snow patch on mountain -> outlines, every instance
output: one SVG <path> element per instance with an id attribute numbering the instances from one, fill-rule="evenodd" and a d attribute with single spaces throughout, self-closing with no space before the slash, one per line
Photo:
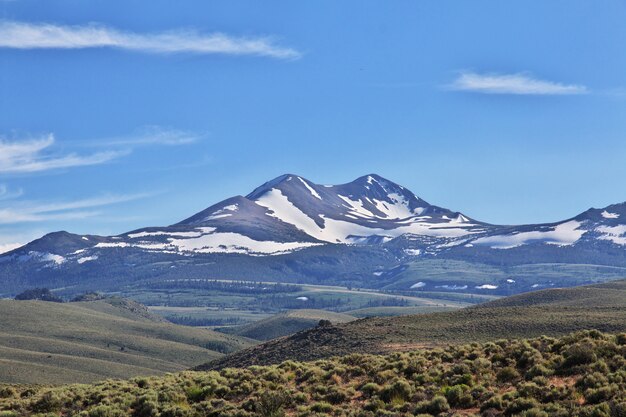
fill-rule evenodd
<path id="1" fill-rule="evenodd" d="M 551 227 L 551 230 L 544 231 L 540 230 L 525 232 L 515 232 L 511 234 L 482 237 L 471 242 L 475 245 L 484 245 L 489 246 L 494 249 L 509 249 L 536 242 L 561 246 L 565 246 L 572 245 L 582 237 L 587 231 L 580 228 L 582 223 L 578 221 L 573 220 Z"/>
<path id="2" fill-rule="evenodd" d="M 322 200 L 321 196 L 317 193 L 317 191 L 312 188 L 307 182 L 307 181 L 300 177 L 297 178 L 302 182 L 302 183 L 309 191 L 313 196 L 314 197 L 320 200 Z"/>
<path id="3" fill-rule="evenodd" d="M 626 225 L 620 225 L 616 226 L 598 226 L 595 230 L 601 234 L 599 239 L 612 241 L 614 243 L 620 245 L 626 245 Z"/>
<path id="4" fill-rule="evenodd" d="M 487 284 L 482 284 L 484 285 L 475 286 L 476 289 L 481 289 L 494 290 L 498 288 L 498 286 L 497 285 Z"/>
<path id="5" fill-rule="evenodd" d="M 606 219 L 616 219 L 620 217 L 620 215 L 616 213 L 612 213 L 607 211 L 608 210 L 604 210 L 600 215 Z"/>
<path id="6" fill-rule="evenodd" d="M 93 261 L 98 259 L 98 257 L 97 255 L 94 255 L 90 256 L 82 257 L 76 260 L 78 264 L 84 264 L 82 263 Z"/>
<path id="7" fill-rule="evenodd" d="M 205 253 L 231 253 L 248 254 L 271 255 L 277 255 L 291 252 L 295 250 L 318 245 L 317 243 L 303 242 L 284 242 L 262 241 L 255 240 L 240 234 L 228 232 L 224 233 L 209 233 L 196 238 L 184 239 L 173 239 L 169 241 L 170 245 L 176 247 L 178 251 L 184 252 Z"/>

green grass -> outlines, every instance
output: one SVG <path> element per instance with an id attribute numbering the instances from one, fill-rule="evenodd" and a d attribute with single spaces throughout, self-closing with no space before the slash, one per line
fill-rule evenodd
<path id="1" fill-rule="evenodd" d="M 282 339 L 274 340 L 233 354 L 208 364 L 201 369 L 278 363 L 288 359 L 309 360 L 357 352 L 368 353 L 379 353 L 425 346 L 439 346 L 455 343 L 465 343 L 506 338 L 534 337 L 542 335 L 560 335 L 579 330 L 594 329 L 609 332 L 626 331 L 626 281 L 617 281 L 609 283 L 565 289 L 545 290 L 501 299 L 488 303 L 455 311 L 407 316 L 367 318 L 326 328 L 317 327 Z"/>
<path id="2" fill-rule="evenodd" d="M 529 289 L 535 284 L 552 284 L 558 287 L 564 286 L 568 287 L 623 279 L 626 275 L 626 268 L 600 265 L 547 263 L 510 266 L 498 266 L 454 260 L 438 259 L 424 259 L 407 264 L 404 270 L 385 279 L 389 282 L 381 288 L 387 290 L 409 290 L 410 286 L 418 282 L 428 283 L 417 294 L 423 291 L 438 291 L 437 286 L 446 285 L 467 285 L 466 289 L 455 291 L 459 293 L 471 293 L 508 295 Z M 499 286 L 497 290 L 477 290 L 475 287 L 483 284 L 491 284 Z M 506 282 L 513 279 L 515 283 Z"/>
<path id="3" fill-rule="evenodd" d="M 245 369 L 225 369 L 218 372 L 184 372 L 158 377 L 136 378 L 124 381 L 111 380 L 92 385 L 44 386 L 0 386 L 0 417 L 38 416 L 133 417 L 297 417 L 320 416 L 353 417 L 463 416 L 502 417 L 618 417 L 626 415 L 626 334 L 608 335 L 594 330 L 555 338 L 545 337 L 450 346 L 443 349 L 423 349 L 382 355 L 354 354 L 307 363 L 287 361 L 279 365 L 250 367 Z"/>
<path id="4" fill-rule="evenodd" d="M 124 300 L 113 299 L 90 302 L 70 303 L 56 303 L 33 301 L 0 300 L 0 381 L 18 383 L 44 383 L 87 382 L 113 377 L 117 378 L 177 371 L 205 362 L 209 358 L 218 358 L 225 352 L 231 352 L 251 345 L 252 341 L 207 330 L 174 325 L 166 322 L 158 316 L 151 315 L 142 305 Z"/>

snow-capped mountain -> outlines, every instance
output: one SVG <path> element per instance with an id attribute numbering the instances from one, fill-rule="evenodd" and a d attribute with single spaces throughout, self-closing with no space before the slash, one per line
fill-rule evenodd
<path id="1" fill-rule="evenodd" d="M 317 267 L 322 263 L 336 265 L 336 275 L 357 274 L 345 257 L 365 256 L 366 260 L 356 267 L 359 273 L 371 274 L 373 270 L 392 270 L 400 265 L 422 259 L 451 259 L 504 265 L 541 262 L 594 263 L 626 267 L 626 203 L 587 211 L 573 218 L 558 223 L 516 226 L 498 226 L 474 220 L 463 214 L 430 204 L 403 187 L 374 174 L 361 177 L 350 183 L 338 185 L 318 185 L 298 175 L 287 174 L 261 185 L 246 196 L 235 196 L 212 206 L 174 225 L 141 229 L 115 236 L 76 235 L 65 232 L 52 233 L 0 257 L 0 270 L 6 282 L 26 280 L 52 276 L 62 281 L 68 276 L 88 276 L 95 273 L 107 275 L 114 270 L 117 275 L 133 270 L 132 275 L 147 276 L 176 275 L 176 268 L 189 272 L 193 267 L 212 277 L 261 275 L 262 279 L 302 279 L 330 272 Z"/>
<path id="2" fill-rule="evenodd" d="M 311 244 L 338 243 L 349 244 L 386 242 L 398 236 L 409 233 L 431 236 L 452 237 L 468 234 L 480 228 L 480 224 L 462 215 L 427 203 L 405 188 L 376 175 L 364 176 L 350 183 L 341 185 L 317 185 L 297 175 L 283 175 L 259 187 L 245 197 L 234 197 L 199 213 L 176 226 L 215 227 L 214 233 L 229 232 L 239 233 L 255 240 L 300 244 L 305 247 Z"/>

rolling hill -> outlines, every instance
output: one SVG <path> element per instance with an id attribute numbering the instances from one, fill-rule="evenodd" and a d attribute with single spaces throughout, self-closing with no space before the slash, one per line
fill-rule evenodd
<path id="1" fill-rule="evenodd" d="M 520 338 L 547 335 L 555 336 L 581 330 L 592 329 L 608 332 L 626 332 L 626 280 L 596 285 L 562 289 L 549 289 L 505 298 L 472 307 L 449 312 L 392 317 L 373 317 L 328 327 L 318 327 L 283 338 L 276 339 L 235 353 L 198 367 L 198 369 L 217 369 L 225 367 L 239 367 L 260 364 L 273 364 L 288 360 L 313 360 L 333 356 L 339 356 L 357 352 L 366 353 L 382 353 L 392 351 L 452 344 L 488 341 L 504 338 Z"/>
<path id="2" fill-rule="evenodd" d="M 350 315 L 321 310 L 309 309 L 298 309 L 277 314 L 262 320 L 257 321 L 241 326 L 227 327 L 219 330 L 225 333 L 236 335 L 252 339 L 264 341 L 293 334 L 297 332 L 315 327 L 322 320 L 328 320 L 333 324 L 344 323 L 357 319 Z"/>
<path id="3" fill-rule="evenodd" d="M 160 318 L 151 314 L 141 304 L 121 299 L 109 299 L 89 302 L 61 303 L 30 301 L 0 300 L 0 383 L 62 383 L 89 382 L 110 378 L 122 378 L 140 375 L 152 375 L 181 370 L 204 362 L 209 358 L 217 358 L 226 353 L 250 346 L 252 342 L 242 338 L 205 330 L 166 323 Z"/>

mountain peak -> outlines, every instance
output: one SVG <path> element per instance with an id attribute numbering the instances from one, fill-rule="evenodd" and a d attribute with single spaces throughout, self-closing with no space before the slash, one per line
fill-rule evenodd
<path id="1" fill-rule="evenodd" d="M 283 174 L 271 180 L 266 182 L 252 191 L 252 192 L 245 197 L 249 199 L 254 200 L 260 197 L 270 190 L 277 188 L 282 188 L 281 185 L 289 183 L 295 179 L 300 180 L 297 182 L 304 181 L 311 183 L 302 177 L 294 174 Z"/>

